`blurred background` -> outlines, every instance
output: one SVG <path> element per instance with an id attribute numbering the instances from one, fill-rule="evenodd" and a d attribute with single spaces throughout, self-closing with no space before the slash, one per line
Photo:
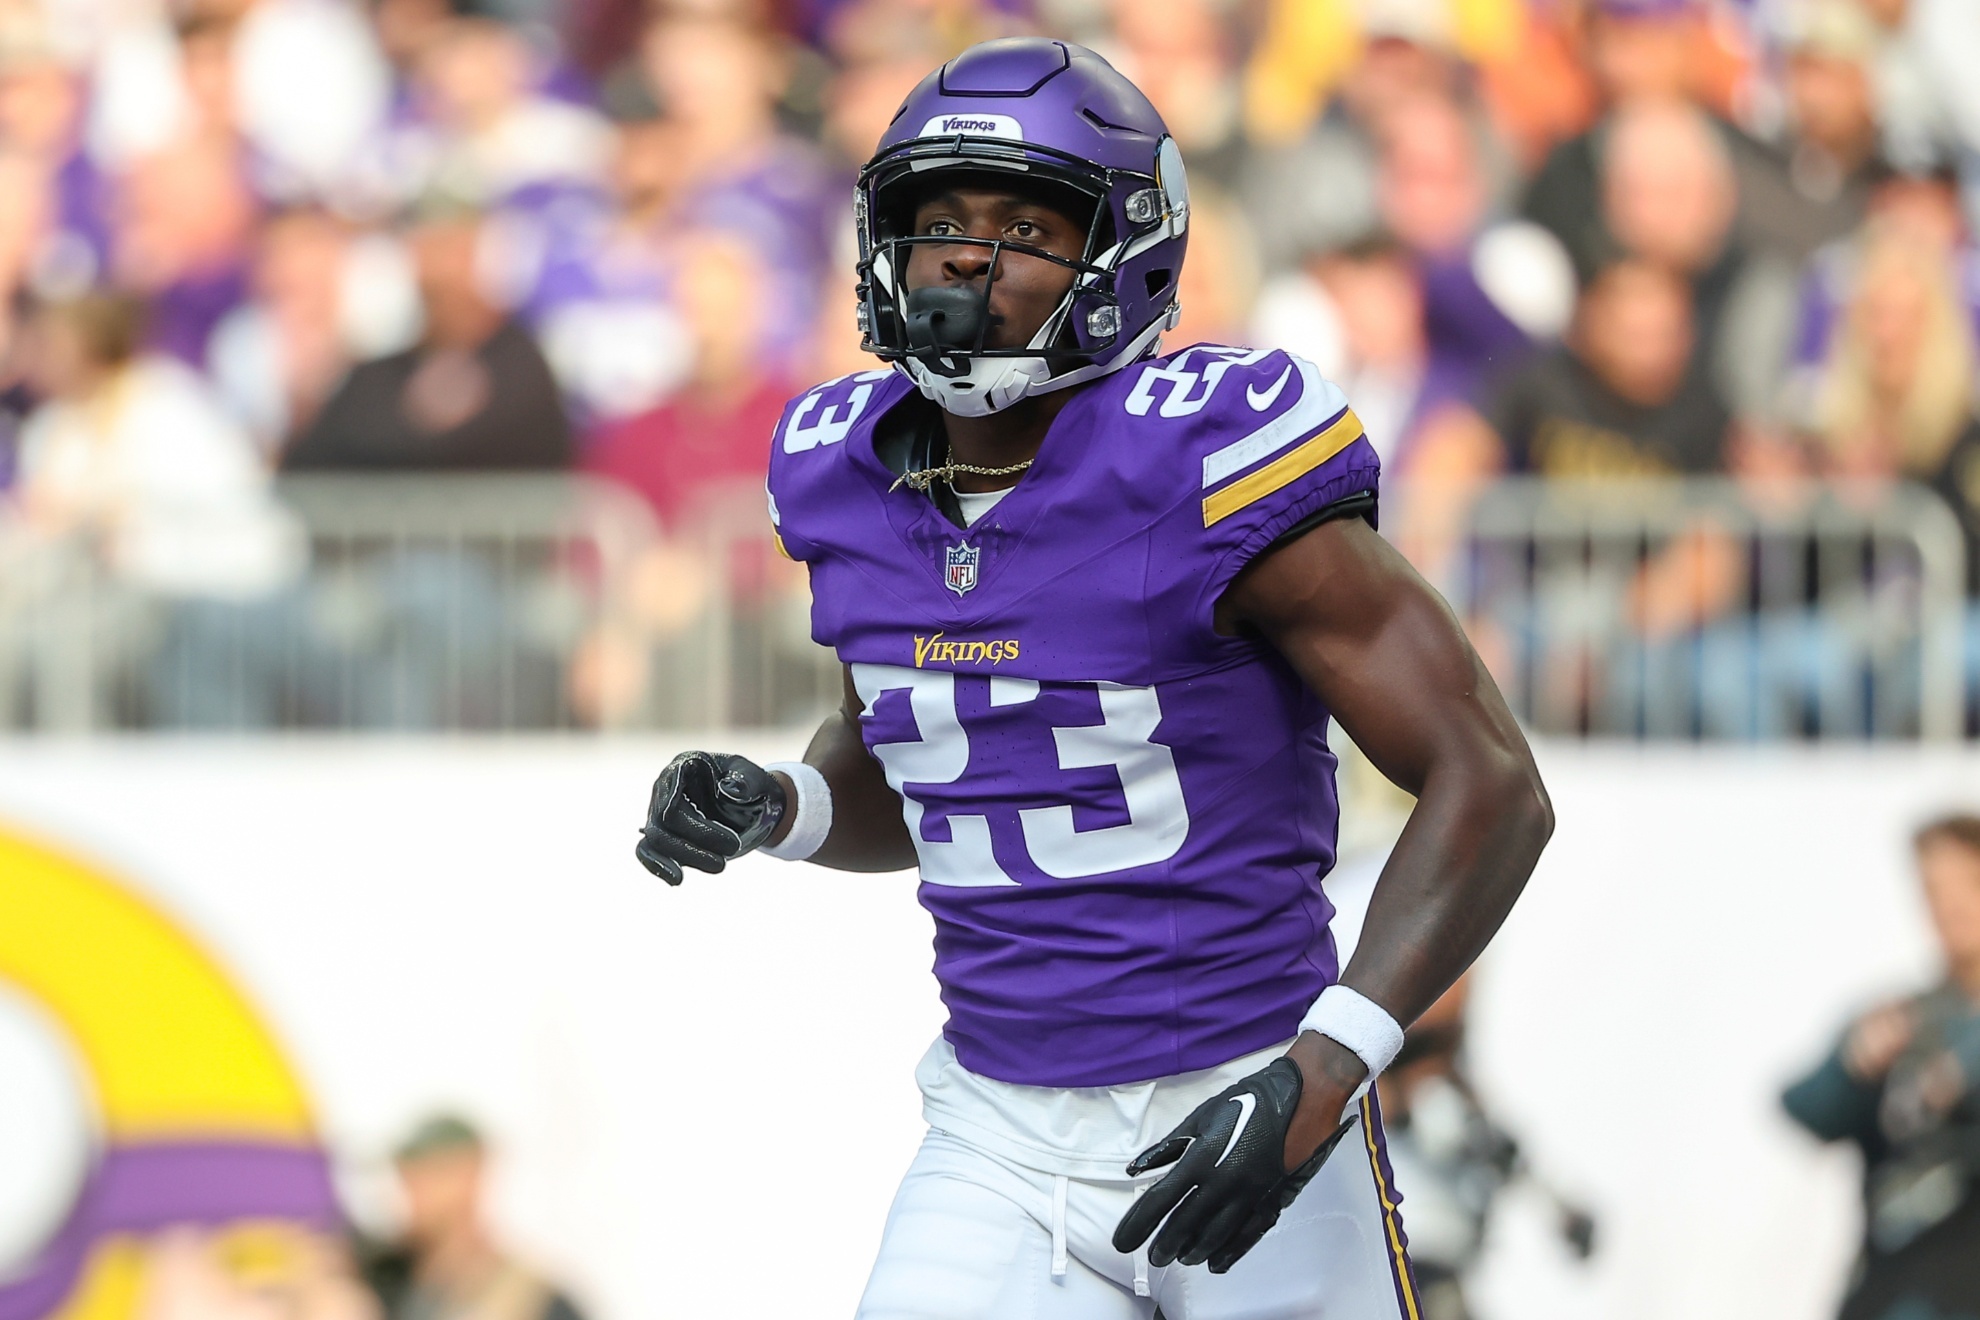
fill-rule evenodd
<path id="1" fill-rule="evenodd" d="M 774 553 L 761 499 L 769 431 L 789 395 L 871 366 L 854 328 L 850 182 L 908 89 L 975 40 L 1042 31 L 1095 47 L 1148 92 L 1185 150 L 1195 218 L 1171 350 L 1202 340 L 1288 348 L 1342 384 L 1385 460 L 1382 529 L 1451 600 L 1538 745 L 1563 822 L 1529 897 L 1477 973 L 1423 1027 L 1387 1095 L 1432 1320 L 1802 1318 L 1980 1318 L 1980 845 L 1980 548 L 1980 4 L 1972 0 L 0 0 L 0 1320 L 285 1316 L 505 1320 L 849 1313 L 919 1126 L 910 1068 L 941 1019 L 911 883 L 756 864 L 660 893 L 629 855 L 649 779 L 683 745 L 789 757 L 840 692 L 837 662 L 810 641 L 804 575 Z M 1344 931 L 1407 807 L 1344 746 Z M 716 1085 L 753 1139 L 740 1150 L 699 1138 Z"/>

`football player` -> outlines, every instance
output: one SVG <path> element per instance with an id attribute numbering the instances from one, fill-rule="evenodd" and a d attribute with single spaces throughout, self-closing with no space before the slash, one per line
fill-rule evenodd
<path id="1" fill-rule="evenodd" d="M 1146 97 L 1095 53 L 1056 40 L 1007 39 L 970 48 L 911 92 L 856 185 L 865 347 L 892 366 L 828 382 L 790 402 L 773 437 L 769 511 L 783 549 L 810 569 L 814 635 L 845 662 L 845 699 L 798 762 L 760 767 L 734 755 L 685 753 L 658 776 L 638 856 L 671 884 L 755 850 L 857 872 L 918 866 L 948 1023 L 917 1069 L 930 1130 L 897 1195 L 859 1313 L 862 1317 L 1023 1318 L 1418 1317 L 1372 1083 L 1400 1046 L 1404 1028 L 1451 984 L 1494 934 L 1552 829 L 1551 809 L 1522 735 L 1446 605 L 1375 532 L 1378 460 L 1341 393 L 1308 363 L 1277 352 L 1200 345 L 1160 357 L 1159 335 L 1174 324 L 1190 204 L 1179 151 Z M 1337 807 L 1326 727 L 1330 715 L 1417 804 L 1373 895 L 1357 952 L 1340 971 L 1322 881 L 1335 860 Z"/>

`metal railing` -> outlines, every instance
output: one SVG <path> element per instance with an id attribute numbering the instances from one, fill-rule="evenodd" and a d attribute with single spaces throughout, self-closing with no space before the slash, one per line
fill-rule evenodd
<path id="1" fill-rule="evenodd" d="M 109 570 L 98 547 L 82 542 L 38 548 L 36 581 L 0 595 L 0 728 L 72 733 L 111 729 L 493 731 L 761 724 L 805 718 L 839 694 L 837 662 L 808 639 L 802 573 L 772 558 L 759 486 L 712 499 L 693 527 L 664 534 L 642 500 L 613 484 L 580 476 L 480 475 L 311 475 L 278 482 L 278 497 L 303 525 L 308 567 L 298 580 L 253 599 L 166 597 L 133 589 Z"/>
<path id="2" fill-rule="evenodd" d="M 119 585 L 87 547 L 74 547 L 33 589 L 0 593 L 0 727 L 52 731 L 107 729 L 587 730 L 781 725 L 811 720 L 840 699 L 837 660 L 811 641 L 803 570 L 775 556 L 754 483 L 699 501 L 692 528 L 661 529 L 641 501 L 616 486 L 578 476 L 323 476 L 283 480 L 278 494 L 306 528 L 308 570 L 288 587 L 254 600 L 163 599 Z M 1573 483 L 1499 481 L 1465 505 L 1405 486 L 1384 492 L 1384 523 L 1445 588 L 1522 720 L 1548 734 L 1648 738 L 1954 738 L 1966 727 L 1964 543 L 1945 505 L 1920 487 L 1746 486 L 1715 480 Z"/>
<path id="3" fill-rule="evenodd" d="M 407 630 L 445 628 L 445 650 L 402 646 L 371 657 L 385 679 L 372 678 L 374 706 L 390 692 L 426 694 L 409 709 L 403 701 L 377 719 L 353 684 L 340 726 L 502 729 L 688 727 L 773 724 L 810 717 L 840 693 L 837 661 L 809 639 L 804 575 L 773 552 L 759 483 L 713 491 L 699 502 L 692 526 L 663 531 L 640 499 L 613 483 L 589 478 L 489 475 L 404 478 L 325 476 L 285 480 L 279 492 L 310 529 L 313 592 L 362 577 L 371 600 L 400 601 Z M 435 565 L 454 576 L 453 590 L 405 601 L 405 587 L 427 586 Z"/>
<path id="4" fill-rule="evenodd" d="M 1444 574 L 1447 590 L 1519 716 L 1538 731 L 1566 735 L 1665 738 L 1957 738 L 1966 728 L 1963 628 L 1967 553 L 1961 527 L 1944 503 L 1920 485 L 1789 483 L 1754 485 L 1723 479 L 1563 482 L 1526 478 L 1495 482 L 1471 506 Z"/>

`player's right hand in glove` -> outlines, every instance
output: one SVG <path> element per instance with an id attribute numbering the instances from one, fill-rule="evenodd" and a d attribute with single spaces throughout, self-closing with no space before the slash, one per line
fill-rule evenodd
<path id="1" fill-rule="evenodd" d="M 1284 1168 L 1285 1142 L 1304 1086 L 1300 1068 L 1284 1056 L 1202 1103 L 1167 1138 L 1139 1154 L 1126 1168 L 1131 1177 L 1171 1164 L 1175 1167 L 1132 1205 L 1111 1237 L 1115 1250 L 1130 1254 L 1154 1233 L 1147 1260 L 1157 1269 L 1179 1260 L 1185 1267 L 1207 1262 L 1211 1273 L 1224 1273 L 1259 1241 L 1315 1175 L 1353 1123 L 1345 1122 L 1307 1159 L 1290 1172 Z"/>
<path id="2" fill-rule="evenodd" d="M 679 754 L 656 778 L 636 855 L 647 869 L 673 886 L 682 883 L 684 865 L 719 874 L 728 862 L 771 840 L 787 809 L 786 789 L 773 775 L 744 757 L 696 751 Z"/>

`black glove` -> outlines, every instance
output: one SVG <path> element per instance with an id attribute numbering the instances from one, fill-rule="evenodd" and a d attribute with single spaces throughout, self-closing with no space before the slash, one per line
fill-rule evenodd
<path id="1" fill-rule="evenodd" d="M 770 773 L 742 756 L 689 752 L 677 756 L 656 779 L 636 855 L 644 867 L 673 886 L 683 882 L 682 863 L 712 873 L 722 872 L 727 862 L 760 846 L 772 836 L 783 817 L 787 802 L 782 788 Z"/>
<path id="2" fill-rule="evenodd" d="M 1289 1173 L 1283 1167 L 1285 1137 L 1301 1097 L 1303 1080 L 1297 1064 L 1283 1056 L 1201 1104 L 1167 1138 L 1139 1154 L 1126 1168 L 1131 1177 L 1174 1163 L 1175 1168 L 1136 1201 L 1119 1223 L 1111 1239 L 1116 1250 L 1130 1254 L 1161 1227 L 1147 1253 L 1150 1265 L 1160 1268 L 1178 1260 L 1187 1267 L 1207 1261 L 1211 1273 L 1224 1273 L 1262 1238 L 1313 1177 L 1353 1124 L 1346 1121 L 1311 1157 Z"/>

